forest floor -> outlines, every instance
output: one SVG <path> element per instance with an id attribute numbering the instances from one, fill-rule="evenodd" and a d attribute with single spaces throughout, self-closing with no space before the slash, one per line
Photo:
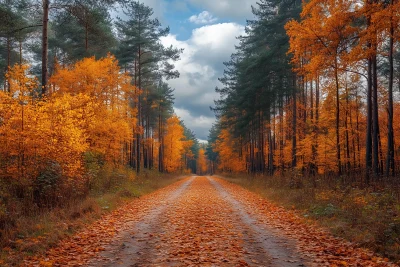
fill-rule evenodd
<path id="1" fill-rule="evenodd" d="M 32 257 L 24 261 L 25 266 L 75 266 L 79 265 L 92 266 L 303 266 L 398 266 L 366 249 L 359 248 L 354 244 L 334 237 L 324 230 L 293 212 L 280 207 L 241 187 L 215 177 L 194 177 L 189 177 L 153 193 L 131 201 L 73 236 L 60 242 L 58 246 L 48 251 L 45 256 L 40 258 Z"/>

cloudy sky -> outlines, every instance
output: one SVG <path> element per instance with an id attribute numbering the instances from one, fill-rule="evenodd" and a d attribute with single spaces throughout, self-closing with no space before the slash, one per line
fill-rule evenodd
<path id="1" fill-rule="evenodd" d="M 214 92 L 215 87 L 219 85 L 218 78 L 221 77 L 224 69 L 223 62 L 229 60 L 230 56 L 234 51 L 234 46 L 238 43 L 236 37 L 243 34 L 246 19 L 252 19 L 251 6 L 256 4 L 257 0 L 142 0 L 140 1 L 153 8 L 155 16 L 162 22 L 163 26 L 170 26 L 170 35 L 161 41 L 166 45 L 172 45 L 184 49 L 181 60 L 175 64 L 180 73 L 180 78 L 168 82 L 175 91 L 175 112 L 184 122 L 186 126 L 194 131 L 198 139 L 206 140 L 210 128 L 215 119 L 214 114 L 209 108 L 219 96 Z"/>

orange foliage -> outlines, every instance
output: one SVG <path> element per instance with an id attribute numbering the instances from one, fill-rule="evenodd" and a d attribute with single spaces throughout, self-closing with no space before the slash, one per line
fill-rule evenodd
<path id="1" fill-rule="evenodd" d="M 36 183 L 49 172 L 53 173 L 51 177 L 56 177 L 54 183 L 60 184 L 80 190 L 84 185 L 84 154 L 88 152 L 94 152 L 115 164 L 123 163 L 122 158 L 123 148 L 126 143 L 132 141 L 132 130 L 135 124 L 135 110 L 129 107 L 128 101 L 136 96 L 132 93 L 136 89 L 130 85 L 130 80 L 127 75 L 119 73 L 119 68 L 116 59 L 110 56 L 97 61 L 93 58 L 85 59 L 70 67 L 59 69 L 55 75 L 50 79 L 54 93 L 42 102 L 35 97 L 35 90 L 38 86 L 37 80 L 27 72 L 28 66 L 15 66 L 8 71 L 7 76 L 11 89 L 10 93 L 0 92 L 0 168 L 0 176 L 11 178 L 28 185 Z"/>
<path id="2" fill-rule="evenodd" d="M 206 173 L 207 171 L 207 163 L 205 153 L 205 151 L 202 147 L 199 151 L 197 163 L 197 173 L 200 175 L 202 175 Z"/>
<path id="3" fill-rule="evenodd" d="M 237 172 L 241 172 L 246 170 L 246 164 L 244 158 L 240 157 L 238 153 L 234 151 L 234 148 L 238 148 L 237 142 L 231 135 L 227 129 L 223 129 L 218 137 L 218 139 L 214 145 L 213 150 L 219 154 L 219 163 L 218 167 L 220 171 Z"/>
<path id="4" fill-rule="evenodd" d="M 108 57 L 98 60 L 91 58 L 86 58 L 81 61 L 76 63 L 73 67 L 58 68 L 55 74 L 51 77 L 50 81 L 54 90 L 55 96 L 68 94 L 85 96 L 87 108 L 85 108 L 81 118 L 85 132 L 87 133 L 87 141 L 90 146 L 90 151 L 102 154 L 109 159 L 115 161 L 122 156 L 120 155 L 123 143 L 132 140 L 132 130 L 136 124 L 136 110 L 129 107 L 129 100 L 135 98 L 135 94 L 136 88 L 130 84 L 130 77 L 126 74 L 121 74 L 118 63 L 114 57 L 109 55 Z"/>
<path id="5" fill-rule="evenodd" d="M 192 141 L 185 140 L 184 129 L 180 122 L 179 118 L 175 115 L 171 116 L 173 117 L 168 118 L 166 124 L 165 128 L 164 145 L 164 164 L 166 172 L 175 172 L 182 168 L 184 164 L 183 160 L 183 156 L 187 150 L 192 144 Z"/>

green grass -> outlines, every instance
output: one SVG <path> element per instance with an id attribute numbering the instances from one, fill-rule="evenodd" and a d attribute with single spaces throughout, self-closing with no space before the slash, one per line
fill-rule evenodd
<path id="1" fill-rule="evenodd" d="M 341 237 L 370 249 L 398 263 L 400 262 L 400 209 L 399 190 L 392 186 L 377 185 L 361 188 L 354 185 L 345 185 L 339 181 L 328 180 L 323 177 L 317 177 L 315 181 L 302 176 L 301 184 L 293 184 L 293 180 L 289 177 L 275 177 L 238 175 L 227 175 L 225 179 L 256 193 L 269 200 L 288 209 L 293 209 L 298 211 L 300 215 L 318 222 L 322 226 L 329 229 L 336 236 Z"/>

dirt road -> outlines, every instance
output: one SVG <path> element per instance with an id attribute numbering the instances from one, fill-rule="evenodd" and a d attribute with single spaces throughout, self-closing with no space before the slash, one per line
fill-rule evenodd
<path id="1" fill-rule="evenodd" d="M 297 215 L 274 205 L 248 191 L 221 179 L 210 177 L 190 177 L 155 193 L 134 201 L 98 222 L 73 238 L 62 243 L 59 247 L 49 251 L 42 263 L 49 262 L 55 265 L 120 266 L 290 266 L 396 266 L 364 250 L 356 248 L 351 244 L 335 238 L 317 227 L 306 223 Z"/>

